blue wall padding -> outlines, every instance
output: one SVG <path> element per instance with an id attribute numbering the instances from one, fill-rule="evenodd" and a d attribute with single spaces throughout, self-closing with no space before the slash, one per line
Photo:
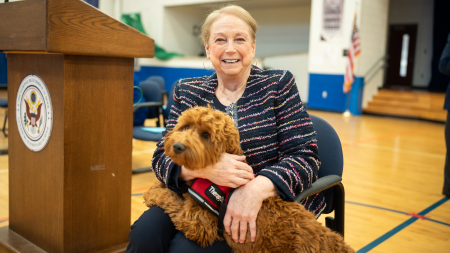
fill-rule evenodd
<path id="1" fill-rule="evenodd" d="M 210 76 L 216 71 L 212 70 L 199 69 L 189 68 L 176 68 L 168 67 L 146 66 L 141 66 L 141 70 L 139 72 L 135 72 L 135 76 L 140 80 L 146 80 L 149 76 L 153 76 L 155 75 L 164 77 L 166 87 L 166 91 L 169 92 L 170 88 L 174 82 L 182 78 L 189 78 L 193 77 Z"/>
<path id="2" fill-rule="evenodd" d="M 337 111 L 345 111 L 347 104 L 347 98 L 343 91 L 344 75 L 316 74 L 310 73 L 309 78 L 309 87 L 308 108 L 315 109 L 319 109 Z M 324 92 L 326 93 L 326 97 L 323 96 Z"/>
<path id="3" fill-rule="evenodd" d="M 364 82 L 364 78 L 359 77 L 355 77 L 355 81 L 352 86 L 352 91 L 347 94 L 343 93 L 344 75 L 324 74 L 318 74 L 310 73 L 309 78 L 309 87 L 308 108 L 343 112 L 348 108 L 353 115 L 362 115 L 362 109 L 361 107 Z M 350 95 L 350 100 L 348 100 L 348 94 Z M 326 96 L 323 95 L 325 91 Z"/>
<path id="4" fill-rule="evenodd" d="M 355 81 L 352 85 L 352 89 L 350 93 L 350 112 L 354 115 L 362 115 L 362 105 L 364 86 L 364 78 L 362 77 L 355 77 Z"/>
<path id="5" fill-rule="evenodd" d="M 0 86 L 7 86 L 7 67 L 6 54 L 4 53 L 0 53 Z"/>

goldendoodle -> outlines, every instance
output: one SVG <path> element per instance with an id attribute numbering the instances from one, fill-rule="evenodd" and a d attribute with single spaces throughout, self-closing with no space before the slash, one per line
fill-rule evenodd
<path id="1" fill-rule="evenodd" d="M 223 238 L 218 231 L 218 217 L 202 206 L 187 193 L 180 195 L 166 188 L 163 183 L 157 182 L 144 194 L 145 204 L 149 207 L 156 205 L 163 209 L 171 218 L 178 230 L 183 232 L 187 238 L 204 247 L 210 245 L 216 240 L 226 240 L 233 250 L 238 253 L 251 252 L 307 252 L 311 253 L 326 252 L 356 252 L 347 245 L 341 236 L 315 220 L 314 215 L 307 211 L 300 203 L 283 201 L 280 197 L 269 198 L 264 201 L 257 218 L 257 225 L 256 240 L 252 244 L 249 231 L 245 243 L 236 243 L 227 233 L 223 233 Z M 239 133 L 232 119 L 222 112 L 204 107 L 194 107 L 183 112 L 173 130 L 166 135 L 164 141 L 165 154 L 177 164 L 193 170 L 204 168 L 218 162 L 222 153 L 226 152 L 232 154 L 240 155 L 244 152 L 240 149 Z"/>

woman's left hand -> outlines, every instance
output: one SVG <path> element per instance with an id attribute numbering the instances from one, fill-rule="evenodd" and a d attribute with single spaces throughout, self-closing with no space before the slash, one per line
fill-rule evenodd
<path id="1" fill-rule="evenodd" d="M 267 178 L 263 176 L 259 176 L 248 183 L 238 188 L 231 197 L 227 207 L 227 211 L 224 220 L 224 226 L 225 230 L 233 239 L 237 243 L 244 243 L 246 238 L 247 230 L 247 225 L 249 225 L 251 241 L 254 242 L 256 238 L 256 219 L 263 202 L 266 198 L 274 196 L 278 194 L 272 182 Z"/>

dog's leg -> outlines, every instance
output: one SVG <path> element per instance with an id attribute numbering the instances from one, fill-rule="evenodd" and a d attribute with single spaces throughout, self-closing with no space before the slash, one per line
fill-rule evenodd
<path id="1" fill-rule="evenodd" d="M 143 195 L 145 201 L 144 202 L 149 208 L 156 205 L 157 206 L 164 210 L 164 212 L 170 216 L 173 220 L 172 216 L 176 215 L 183 207 L 184 203 L 183 199 L 179 197 L 176 193 L 169 189 L 162 183 L 158 181 Z"/>
<path id="2" fill-rule="evenodd" d="M 202 207 L 194 200 L 188 194 L 184 194 L 185 199 L 183 208 L 175 215 L 171 217 L 176 227 L 176 229 L 183 232 L 187 238 L 195 242 L 202 247 L 210 246 L 215 240 L 223 240 L 223 238 L 219 238 L 218 233 L 218 218 Z"/>

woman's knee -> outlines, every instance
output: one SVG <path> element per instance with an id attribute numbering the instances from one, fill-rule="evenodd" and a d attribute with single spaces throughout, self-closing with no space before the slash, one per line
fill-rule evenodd
<path id="1" fill-rule="evenodd" d="M 154 206 L 143 213 L 135 223 L 131 226 L 131 230 L 129 234 L 129 244 L 127 248 L 127 252 L 167 252 L 171 241 L 176 233 L 175 227 L 170 218 L 161 208 Z"/>

